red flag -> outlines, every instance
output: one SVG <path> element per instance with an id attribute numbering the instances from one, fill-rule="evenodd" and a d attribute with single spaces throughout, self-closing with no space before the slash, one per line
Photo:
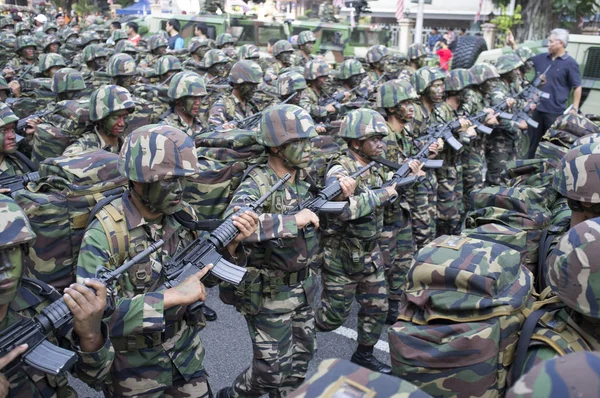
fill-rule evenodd
<path id="1" fill-rule="evenodd" d="M 404 8 L 405 10 L 404 0 L 397 0 L 397 5 L 395 15 L 398 22 L 404 18 Z"/>
<path id="2" fill-rule="evenodd" d="M 475 17 L 474 22 L 478 22 L 480 18 L 481 14 L 482 7 L 483 3 L 483 0 L 480 0 L 480 1 L 479 5 L 478 10 Z"/>

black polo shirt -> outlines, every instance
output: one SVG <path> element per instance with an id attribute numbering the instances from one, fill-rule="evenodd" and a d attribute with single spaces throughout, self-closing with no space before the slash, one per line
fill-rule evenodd
<path id="1" fill-rule="evenodd" d="M 581 75 L 579 66 L 575 60 L 571 56 L 566 53 L 561 57 L 558 57 L 553 61 L 549 53 L 541 53 L 532 58 L 537 75 L 545 72 L 548 66 L 552 65 L 546 73 L 546 83 L 539 88 L 550 95 L 550 99 L 542 99 L 537 107 L 537 111 L 555 114 L 563 113 L 566 108 L 566 103 L 569 97 L 571 90 L 581 86 Z"/>

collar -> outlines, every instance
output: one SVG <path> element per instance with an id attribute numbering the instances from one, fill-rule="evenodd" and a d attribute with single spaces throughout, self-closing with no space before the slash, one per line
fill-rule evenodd
<path id="1" fill-rule="evenodd" d="M 571 56 L 567 53 L 569 52 L 564 52 L 566 53 L 561 56 L 560 56 L 555 59 L 560 59 L 564 60 L 570 57 Z M 547 53 L 547 58 L 551 60 L 552 62 L 552 57 L 550 53 Z"/>
<path id="2" fill-rule="evenodd" d="M 100 133 L 98 129 L 98 125 L 94 125 L 94 133 L 95 133 L 99 143 L 101 149 L 106 150 L 106 148 L 112 148 L 112 145 L 108 144 L 104 139 Z M 121 147 L 123 142 L 123 138 L 121 137 L 117 137 L 118 142 L 118 146 L 117 148 L 119 151 Z"/>
<path id="3" fill-rule="evenodd" d="M 128 191 L 127 191 L 122 194 L 122 199 L 124 214 L 127 225 L 128 230 L 132 230 L 135 228 L 141 227 L 144 225 L 148 224 L 148 223 L 135 205 Z"/>

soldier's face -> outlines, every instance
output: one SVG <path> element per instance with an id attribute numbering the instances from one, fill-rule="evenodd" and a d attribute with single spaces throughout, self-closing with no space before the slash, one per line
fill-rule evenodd
<path id="1" fill-rule="evenodd" d="M 35 48 L 33 47 L 26 47 L 26 48 L 22 50 L 22 53 L 24 58 L 29 60 L 34 58 L 35 54 Z"/>
<path id="2" fill-rule="evenodd" d="M 226 77 L 228 72 L 227 65 L 228 64 L 224 62 L 213 65 L 210 69 L 211 75 L 216 76 L 222 77 Z"/>
<path id="3" fill-rule="evenodd" d="M 278 57 L 277 57 L 282 64 L 287 67 L 291 66 L 292 62 L 292 52 L 286 52 L 279 54 Z"/>
<path id="4" fill-rule="evenodd" d="M 505 77 L 509 82 L 514 82 L 518 80 L 519 76 L 519 71 L 518 69 L 514 69 L 506 74 Z"/>
<path id="5" fill-rule="evenodd" d="M 414 117 L 414 106 L 412 101 L 410 100 L 405 100 L 407 101 L 402 101 L 398 106 L 399 113 L 400 117 L 403 121 L 409 121 L 413 119 Z"/>
<path id="6" fill-rule="evenodd" d="M 327 78 L 327 76 L 321 76 L 316 79 L 316 84 L 317 88 L 321 88 L 322 87 L 326 84 Z"/>
<path id="7" fill-rule="evenodd" d="M 307 54 L 311 54 L 313 51 L 315 43 L 313 42 L 309 42 L 304 45 L 304 52 Z"/>
<path id="8" fill-rule="evenodd" d="M 174 213 L 180 210 L 183 193 L 183 187 L 180 178 L 175 178 L 171 179 L 145 184 L 145 195 L 147 199 L 148 205 L 152 211 L 169 215 Z"/>
<path id="9" fill-rule="evenodd" d="M 362 147 L 361 150 L 368 158 L 380 157 L 383 153 L 384 145 L 382 136 L 374 136 L 360 142 Z"/>
<path id="10" fill-rule="evenodd" d="M 292 167 L 299 170 L 308 167 L 311 159 L 312 149 L 312 142 L 308 139 L 304 139 L 297 141 L 291 142 L 287 144 L 282 148 L 281 152 L 285 162 Z"/>
<path id="11" fill-rule="evenodd" d="M 364 77 L 364 74 L 357 74 L 359 75 L 354 75 L 350 77 L 349 82 L 350 87 L 353 88 L 359 86 Z"/>
<path id="12" fill-rule="evenodd" d="M 252 83 L 246 82 L 246 83 L 239 84 L 237 88 L 239 92 L 241 97 L 246 100 L 247 100 L 251 99 L 254 95 L 257 89 L 257 85 L 256 83 Z"/>
<path id="13" fill-rule="evenodd" d="M 296 95 L 291 99 L 287 102 L 287 104 L 296 105 L 298 106 L 303 92 L 304 92 L 304 89 L 296 91 Z M 281 98 L 284 100 L 287 98 Z"/>
<path id="14" fill-rule="evenodd" d="M 48 49 L 48 53 L 58 53 L 59 48 L 59 44 L 55 43 L 53 43 L 49 45 Z"/>
<path id="15" fill-rule="evenodd" d="M 427 97 L 434 103 L 437 103 L 442 102 L 445 89 L 444 81 L 440 79 L 433 82 L 428 88 L 426 92 Z"/>
<path id="16" fill-rule="evenodd" d="M 496 79 L 488 79 L 488 80 L 484 82 L 481 86 L 481 88 L 484 93 L 488 93 L 492 91 L 494 88 L 496 83 Z"/>
<path id="17" fill-rule="evenodd" d="M 127 119 L 129 116 L 129 112 L 126 110 L 122 110 L 111 114 L 102 121 L 104 131 L 107 135 L 114 136 L 119 136 L 123 133 L 127 126 Z"/>
<path id="18" fill-rule="evenodd" d="M 105 57 L 99 57 L 94 59 L 95 63 L 96 70 L 100 69 L 105 67 L 107 62 L 107 58 Z"/>
<path id="19" fill-rule="evenodd" d="M 23 263 L 23 248 L 19 245 L 0 250 L 0 305 L 6 304 L 13 300 L 16 295 L 20 279 L 22 275 Z"/>
<path id="20" fill-rule="evenodd" d="M 195 117 L 196 116 L 200 113 L 201 99 L 201 97 L 195 96 L 188 96 L 184 98 L 183 97 L 183 102 L 182 106 L 185 112 L 190 115 Z"/>
<path id="21" fill-rule="evenodd" d="M 166 53 L 167 47 L 160 47 L 156 49 L 156 51 L 157 55 L 161 55 L 161 56 L 165 54 Z"/>
<path id="22" fill-rule="evenodd" d="M 8 125 L 0 128 L 0 153 L 10 154 L 16 152 L 17 148 L 16 136 L 14 128 L 16 124 L 12 123 Z"/>

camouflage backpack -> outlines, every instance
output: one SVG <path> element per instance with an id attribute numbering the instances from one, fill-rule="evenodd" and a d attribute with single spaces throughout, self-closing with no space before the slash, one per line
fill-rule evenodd
<path id="1" fill-rule="evenodd" d="M 542 159 L 551 159 L 560 163 L 561 158 L 567 153 L 575 141 L 580 138 L 589 134 L 595 134 L 600 133 L 600 127 L 584 116 L 580 115 L 567 114 L 559 117 L 551 127 L 544 135 L 535 154 L 535 158 Z"/>
<path id="2" fill-rule="evenodd" d="M 27 188 L 14 193 L 14 200 L 23 208 L 31 223 L 32 228 L 37 235 L 37 239 L 24 260 L 28 275 L 41 280 L 61 290 L 75 281 L 75 270 L 81 242 L 88 220 L 91 208 L 106 196 L 125 191 L 127 180 L 118 173 L 117 166 L 118 155 L 101 150 L 85 152 L 78 156 L 47 159 L 40 166 L 39 173 L 42 178 L 37 182 L 29 184 Z"/>
<path id="3" fill-rule="evenodd" d="M 417 253 L 409 270 L 397 322 L 388 330 L 392 365 L 394 374 L 435 397 L 502 397 L 505 391 L 508 369 L 513 359 L 520 330 L 526 318 L 535 308 L 533 277 L 527 269 L 520 265 L 519 253 L 504 245 L 467 237 L 443 235 L 431 242 Z"/>

